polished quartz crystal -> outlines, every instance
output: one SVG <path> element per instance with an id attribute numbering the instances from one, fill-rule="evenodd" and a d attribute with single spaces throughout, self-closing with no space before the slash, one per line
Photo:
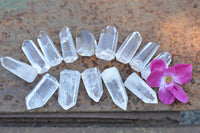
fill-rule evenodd
<path id="1" fill-rule="evenodd" d="M 36 68 L 39 74 L 42 74 L 46 72 L 50 69 L 50 65 L 47 62 L 45 58 L 35 44 L 32 40 L 24 40 L 22 47 L 22 49 L 24 53 L 33 67 Z"/>
<path id="2" fill-rule="evenodd" d="M 154 104 L 158 103 L 156 92 L 145 83 L 136 73 L 132 73 L 126 80 L 124 84 L 129 90 L 139 98 L 145 103 L 150 103 Z"/>
<path id="3" fill-rule="evenodd" d="M 42 78 L 33 89 L 26 97 L 26 99 L 25 97 L 27 109 L 34 109 L 38 108 L 43 107 L 52 96 L 55 92 L 57 89 L 59 85 L 59 84 L 56 78 L 48 74 L 45 74 Z"/>
<path id="4" fill-rule="evenodd" d="M 171 56 L 170 53 L 166 52 L 161 52 L 161 53 L 157 55 L 154 59 L 159 59 L 157 58 L 164 60 L 168 66 L 170 64 L 172 59 L 171 60 Z M 147 80 L 147 79 L 151 72 L 150 67 L 150 62 L 149 64 L 145 66 L 145 68 L 141 71 L 141 75 L 143 79 Z"/>
<path id="5" fill-rule="evenodd" d="M 157 44 L 153 42 L 150 42 L 146 44 L 133 58 L 129 64 L 130 64 L 131 68 L 138 72 L 141 72 L 144 68 L 146 64 L 150 61 L 152 57 L 156 52 L 158 49 L 160 45 L 157 45 Z"/>
<path id="6" fill-rule="evenodd" d="M 83 72 L 82 72 L 81 76 L 82 74 L 82 79 L 88 95 L 96 102 L 100 102 L 99 101 L 103 93 L 103 89 L 102 85 L 101 76 L 100 72 L 98 68 L 89 68 L 87 69 Z"/>
<path id="7" fill-rule="evenodd" d="M 17 76 L 22 79 L 28 82 L 29 82 L 29 83 L 34 81 L 37 75 L 37 69 L 36 69 L 29 65 L 25 63 L 14 59 L 10 57 L 2 57 L 1 59 L 1 63 L 3 67 Z"/>
<path id="8" fill-rule="evenodd" d="M 118 37 L 118 33 L 115 27 L 110 25 L 108 26 L 102 30 L 96 51 L 95 55 L 98 57 L 96 58 L 98 58 L 109 61 L 110 60 L 114 59 L 115 58 L 115 54 L 117 46 Z"/>
<path id="9" fill-rule="evenodd" d="M 128 97 L 123 83 L 119 72 L 116 67 L 110 67 L 112 68 L 105 69 L 101 74 L 103 80 L 107 88 L 109 93 L 110 93 L 111 97 L 115 104 L 124 110 L 126 110 L 128 101 Z"/>
<path id="10" fill-rule="evenodd" d="M 78 59 L 77 51 L 76 51 L 73 39 L 71 33 L 70 29 L 66 26 L 60 31 L 60 33 L 59 34 L 61 46 L 63 57 L 65 62 L 68 63 L 72 63 L 76 60 Z"/>
<path id="11" fill-rule="evenodd" d="M 76 43 L 77 51 L 79 54 L 79 55 L 84 56 L 92 56 L 95 52 L 97 45 L 96 40 L 93 34 L 90 32 L 86 30 L 83 30 L 81 34 L 81 37 L 77 37 L 76 39 Z"/>
<path id="12" fill-rule="evenodd" d="M 63 59 L 61 55 L 55 46 L 53 42 L 49 37 L 45 31 L 41 31 L 37 39 L 39 45 L 43 53 L 44 54 L 47 61 L 49 65 L 53 67 L 54 66 L 59 65 L 62 61 Z"/>
<path id="13" fill-rule="evenodd" d="M 130 34 L 129 34 L 118 50 L 116 54 L 116 59 L 120 62 L 126 64 L 130 62 L 132 58 L 135 54 L 139 47 L 142 41 L 142 37 L 139 32 L 134 32 Z"/>
<path id="14" fill-rule="evenodd" d="M 64 70 L 60 72 L 60 83 L 58 95 L 58 101 L 62 108 L 66 110 L 67 110 L 72 107 L 75 106 L 77 99 L 79 89 L 80 79 L 80 73 L 78 71 L 72 70 Z"/>

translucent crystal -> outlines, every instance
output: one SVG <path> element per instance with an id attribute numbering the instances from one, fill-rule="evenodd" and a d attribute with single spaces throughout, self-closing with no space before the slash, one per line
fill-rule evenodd
<path id="1" fill-rule="evenodd" d="M 17 76 L 22 79 L 28 82 L 29 82 L 29 83 L 34 81 L 37 75 L 37 69 L 36 69 L 29 65 L 25 63 L 14 59 L 9 57 L 2 57 L 1 59 L 1 63 L 3 67 Z"/>
<path id="2" fill-rule="evenodd" d="M 45 105 L 49 99 L 50 99 L 57 89 L 59 85 L 59 84 L 56 78 L 48 74 L 45 74 L 42 78 L 33 89 L 26 97 L 25 100 L 26 98 L 26 103 L 27 109 L 32 109 L 39 108 Z"/>
<path id="3" fill-rule="evenodd" d="M 84 56 L 92 56 L 95 52 L 97 45 L 94 35 L 90 32 L 86 30 L 83 30 L 82 33 L 81 37 L 77 37 L 76 39 L 76 43 L 77 51 L 79 54 L 79 55 Z"/>
<path id="4" fill-rule="evenodd" d="M 153 42 L 150 42 L 146 44 L 133 58 L 129 64 L 130 64 L 131 68 L 138 72 L 140 72 L 144 69 L 145 65 L 149 62 L 152 57 L 156 52 L 158 49 L 160 45 L 157 45 L 157 44 Z"/>
<path id="5" fill-rule="evenodd" d="M 163 59 L 166 63 L 168 66 L 171 62 L 171 57 L 170 53 L 166 52 L 161 52 L 161 53 L 157 55 L 154 59 L 160 58 L 158 59 Z M 147 80 L 147 79 L 151 72 L 150 67 L 150 62 L 149 64 L 145 66 L 145 68 L 141 71 L 141 75 L 143 79 Z"/>
<path id="6" fill-rule="evenodd" d="M 103 80 L 112 98 L 112 99 L 116 105 L 123 109 L 124 110 L 126 110 L 128 101 L 128 97 L 123 83 L 119 72 L 116 67 L 110 67 L 112 68 L 105 69 L 101 74 Z"/>
<path id="7" fill-rule="evenodd" d="M 46 72 L 50 69 L 50 67 L 47 62 L 46 60 L 40 51 L 32 40 L 24 40 L 22 47 L 22 49 L 29 61 L 34 68 L 36 68 L 39 74 L 42 74 Z"/>
<path id="8" fill-rule="evenodd" d="M 104 60 L 108 60 L 108 61 L 113 59 L 115 58 L 115 54 L 117 46 L 118 37 L 118 33 L 115 27 L 113 26 L 107 26 L 107 27 L 103 29 L 101 34 L 100 37 L 96 51 L 95 56 L 96 54 L 97 58 L 99 58 Z"/>
<path id="9" fill-rule="evenodd" d="M 129 34 L 118 50 L 116 54 L 116 58 L 118 61 L 123 63 L 126 64 L 130 62 L 132 58 L 135 54 L 139 47 L 142 41 L 142 38 L 139 32 L 134 32 L 131 34 Z"/>
<path id="10" fill-rule="evenodd" d="M 156 92 L 145 83 L 136 73 L 132 73 L 126 80 L 124 84 L 129 90 L 139 98 L 145 103 L 151 103 L 153 104 L 158 103 Z"/>
<path id="11" fill-rule="evenodd" d="M 65 62 L 67 63 L 71 63 L 78 59 L 78 57 L 75 47 L 74 42 L 72 37 L 71 32 L 69 28 L 65 26 L 60 32 L 59 34 L 61 46 L 63 57 Z"/>
<path id="12" fill-rule="evenodd" d="M 52 66 L 52 67 L 57 65 L 61 63 L 63 59 L 61 55 L 55 46 L 53 42 L 49 37 L 45 31 L 41 31 L 37 39 L 39 45 L 43 53 L 44 54 L 47 61 L 50 66 Z"/>
<path id="13" fill-rule="evenodd" d="M 66 110 L 72 107 L 76 104 L 79 88 L 80 80 L 80 73 L 78 71 L 70 70 L 64 70 L 60 72 L 60 83 L 58 95 L 58 100 L 59 104 L 63 107 L 62 108 Z"/>
<path id="14" fill-rule="evenodd" d="M 86 69 L 83 73 L 82 71 L 82 79 L 88 95 L 96 102 L 98 102 L 100 99 L 103 93 L 103 89 L 102 85 L 101 76 L 99 69 L 95 68 L 90 68 Z"/>

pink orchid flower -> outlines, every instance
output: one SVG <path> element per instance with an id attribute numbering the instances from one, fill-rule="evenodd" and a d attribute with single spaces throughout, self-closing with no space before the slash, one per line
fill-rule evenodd
<path id="1" fill-rule="evenodd" d="M 168 67 L 165 62 L 161 59 L 154 59 L 150 64 L 151 73 L 147 79 L 147 82 L 149 86 L 154 87 L 160 87 L 159 90 L 158 94 L 159 98 L 162 102 L 164 104 L 169 105 L 167 104 L 172 104 L 175 100 L 176 99 L 183 103 L 187 103 L 188 99 L 188 97 L 182 88 L 178 85 L 176 83 L 183 85 L 184 84 L 190 82 L 192 75 L 191 73 L 192 69 L 192 65 L 190 64 L 177 64 L 172 67 Z"/>

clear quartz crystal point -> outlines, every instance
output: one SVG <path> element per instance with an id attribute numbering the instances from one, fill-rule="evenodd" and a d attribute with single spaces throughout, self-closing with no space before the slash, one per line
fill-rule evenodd
<path id="1" fill-rule="evenodd" d="M 20 78 L 30 83 L 34 81 L 37 75 L 37 69 L 36 69 L 29 65 L 25 63 L 14 59 L 10 57 L 2 57 L 1 59 L 1 63 L 3 67 Z"/>
<path id="2" fill-rule="evenodd" d="M 81 34 L 81 37 L 77 37 L 76 39 L 76 43 L 77 51 L 79 54 L 79 55 L 84 56 L 90 56 L 94 55 L 97 45 L 96 39 L 95 39 L 94 35 L 90 32 L 86 30 L 83 30 Z"/>
<path id="3" fill-rule="evenodd" d="M 129 34 L 118 50 L 116 54 L 116 59 L 120 62 L 126 64 L 130 62 L 132 58 L 135 54 L 139 47 L 142 41 L 142 37 L 139 32 L 134 32 L 130 34 Z"/>
<path id="4" fill-rule="evenodd" d="M 168 66 L 170 64 L 172 59 L 171 60 L 171 56 L 169 52 L 161 52 L 161 53 L 157 55 L 154 59 L 159 59 L 157 58 L 164 60 Z M 147 79 L 151 72 L 150 67 L 150 62 L 149 64 L 145 66 L 145 68 L 141 71 L 141 75 L 143 79 L 147 80 Z"/>
<path id="5" fill-rule="evenodd" d="M 25 99 L 26 101 L 26 105 L 28 110 L 31 109 L 39 108 L 44 106 L 47 102 L 50 99 L 57 89 L 59 85 L 59 84 L 56 78 L 52 76 L 49 74 L 45 74 L 42 78 L 33 89 L 26 97 Z"/>
<path id="6" fill-rule="evenodd" d="M 103 93 L 103 89 L 102 85 L 101 76 L 100 72 L 98 68 L 89 68 L 87 69 L 83 72 L 82 72 L 81 76 L 82 74 L 82 79 L 88 95 L 96 102 L 100 102 L 99 101 Z"/>
<path id="7" fill-rule="evenodd" d="M 157 45 L 157 44 L 153 42 L 150 42 L 146 44 L 133 58 L 130 62 L 129 65 L 130 63 L 131 68 L 138 72 L 140 72 L 144 69 L 145 65 L 149 62 L 158 49 L 160 45 Z"/>
<path id="8" fill-rule="evenodd" d="M 145 103 L 149 103 L 154 104 L 158 103 L 156 92 L 143 81 L 136 73 L 132 73 L 126 80 L 124 84 L 129 90 L 139 98 Z"/>
<path id="9" fill-rule="evenodd" d="M 96 58 L 98 58 L 109 61 L 110 60 L 114 59 L 115 58 L 115 54 L 117 46 L 118 37 L 118 33 L 115 27 L 110 25 L 108 26 L 102 30 L 96 51 L 95 55 L 98 57 Z"/>
<path id="10" fill-rule="evenodd" d="M 128 101 L 128 97 L 123 83 L 119 72 L 116 67 L 110 67 L 112 68 L 105 69 L 101 74 L 103 80 L 107 88 L 109 93 L 110 93 L 111 97 L 115 104 L 124 110 L 126 110 Z"/>
<path id="11" fill-rule="evenodd" d="M 80 73 L 78 71 L 72 70 L 64 70 L 60 72 L 60 83 L 58 95 L 58 101 L 62 108 L 66 110 L 67 110 L 72 107 L 75 106 L 76 102 L 77 102 L 77 98 L 79 89 L 80 79 Z"/>
<path id="12" fill-rule="evenodd" d="M 60 31 L 60 33 L 59 34 L 61 46 L 62 52 L 63 57 L 65 62 L 68 63 L 72 63 L 76 60 L 78 59 L 77 51 L 76 51 L 73 39 L 71 33 L 70 29 L 66 26 Z"/>
<path id="13" fill-rule="evenodd" d="M 37 39 L 39 45 L 49 65 L 53 67 L 54 66 L 59 65 L 62 61 L 63 59 L 61 55 L 55 46 L 53 42 L 49 37 L 45 31 L 41 31 Z"/>
<path id="14" fill-rule="evenodd" d="M 22 47 L 22 49 L 24 53 L 33 67 L 37 69 L 39 74 L 42 74 L 46 72 L 50 69 L 50 67 L 45 58 L 35 44 L 32 40 L 24 40 Z"/>

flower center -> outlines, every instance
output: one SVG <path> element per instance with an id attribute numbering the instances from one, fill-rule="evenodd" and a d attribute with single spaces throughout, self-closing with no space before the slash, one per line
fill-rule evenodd
<path id="1" fill-rule="evenodd" d="M 166 83 L 170 83 L 172 79 L 171 77 L 166 77 L 165 81 L 166 79 Z"/>

